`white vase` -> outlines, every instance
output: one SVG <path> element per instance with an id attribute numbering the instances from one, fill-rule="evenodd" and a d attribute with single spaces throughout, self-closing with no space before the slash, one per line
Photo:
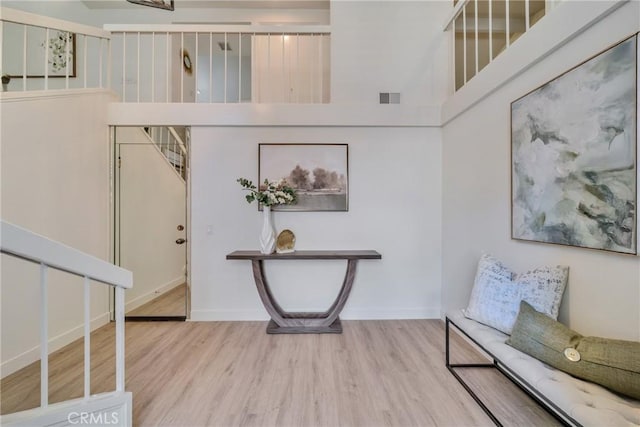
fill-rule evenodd
<path id="1" fill-rule="evenodd" d="M 266 254 L 271 254 L 274 252 L 276 244 L 276 237 L 274 227 L 272 221 L 271 210 L 269 206 L 263 206 L 263 224 L 260 236 L 260 249 L 261 253 Z"/>

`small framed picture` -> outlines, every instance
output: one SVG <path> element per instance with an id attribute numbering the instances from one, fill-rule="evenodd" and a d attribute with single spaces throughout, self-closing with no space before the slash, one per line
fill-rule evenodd
<path id="1" fill-rule="evenodd" d="M 26 78 L 45 78 L 45 55 L 47 60 L 46 74 L 48 78 L 64 78 L 68 77 L 72 78 L 76 77 L 76 34 L 59 30 L 50 30 L 48 42 L 46 39 L 46 32 L 40 28 L 35 27 L 27 28 L 27 43 L 26 50 L 30 55 L 25 62 L 26 64 L 26 73 L 23 73 L 22 61 L 12 62 L 5 67 L 8 75 L 12 78 L 22 78 L 26 74 Z M 48 55 L 46 52 L 46 46 L 48 46 Z"/>
<path id="2" fill-rule="evenodd" d="M 258 175 L 260 184 L 266 179 L 270 181 L 285 179 L 291 187 L 296 189 L 298 202 L 293 205 L 278 205 L 271 209 L 279 211 L 348 211 L 348 145 L 344 144 L 260 143 L 259 148 L 259 166 Z"/>

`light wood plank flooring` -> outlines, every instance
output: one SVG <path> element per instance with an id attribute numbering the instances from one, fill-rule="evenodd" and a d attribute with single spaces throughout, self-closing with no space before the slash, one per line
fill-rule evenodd
<path id="1" fill-rule="evenodd" d="M 389 321 L 343 321 L 344 333 L 340 335 L 269 335 L 265 333 L 266 322 L 135 322 L 126 324 L 126 390 L 133 392 L 133 425 L 147 426 L 490 426 L 491 422 L 444 367 L 444 323 L 438 320 L 393 320 Z M 488 401 L 506 425 L 557 425 L 551 417 L 501 375 L 482 369 L 466 373 L 489 397 Z M 52 402 L 82 395 L 82 339 L 50 356 L 50 393 Z M 39 362 L 1 380 L 2 414 L 37 406 L 39 397 Z M 113 325 L 108 325 L 92 333 L 92 393 L 114 389 Z M 455 340 L 454 354 L 476 359 L 462 340 Z"/>
<path id="2" fill-rule="evenodd" d="M 186 316 L 186 283 L 184 283 L 164 293 L 150 301 L 126 313 L 127 316 Z"/>

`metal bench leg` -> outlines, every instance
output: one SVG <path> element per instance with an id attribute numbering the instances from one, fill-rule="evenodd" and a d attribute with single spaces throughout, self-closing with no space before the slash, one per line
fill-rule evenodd
<path id="1" fill-rule="evenodd" d="M 445 332 L 446 340 L 445 356 L 446 362 L 446 367 L 481 408 L 494 423 L 497 427 L 502 427 L 502 424 L 469 386 L 458 374 L 455 370 L 455 368 L 497 368 L 495 363 L 473 364 L 452 364 L 450 361 L 450 324 L 452 324 L 463 333 L 447 316 L 446 321 L 446 328 Z"/>

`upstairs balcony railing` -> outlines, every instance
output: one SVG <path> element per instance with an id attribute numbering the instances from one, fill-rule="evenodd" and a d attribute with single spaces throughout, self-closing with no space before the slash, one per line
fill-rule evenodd
<path id="1" fill-rule="evenodd" d="M 106 25 L 112 36 L 112 64 L 113 88 L 124 102 L 235 103 L 252 102 L 261 103 L 329 103 L 330 35 L 327 26 L 314 26 L 208 25 Z"/>
<path id="2" fill-rule="evenodd" d="M 7 8 L 0 8 L 0 70 L 3 92 L 21 92 L 102 88 L 114 90 L 123 102 L 179 103 L 328 103 L 330 91 L 330 32 L 328 26 L 305 25 L 277 26 L 251 25 L 107 25 L 102 29 Z"/>
<path id="3" fill-rule="evenodd" d="M 102 88 L 110 87 L 108 72 L 110 39 L 110 32 L 93 27 L 7 8 L 0 8 L 0 73 L 2 77 L 2 92 L 15 92 Z"/>
<path id="4" fill-rule="evenodd" d="M 561 0 L 455 0 L 454 9 L 445 23 L 444 31 L 451 31 L 452 39 L 453 78 L 455 91 L 457 91 L 476 75 L 548 13 L 551 8 Z"/>

